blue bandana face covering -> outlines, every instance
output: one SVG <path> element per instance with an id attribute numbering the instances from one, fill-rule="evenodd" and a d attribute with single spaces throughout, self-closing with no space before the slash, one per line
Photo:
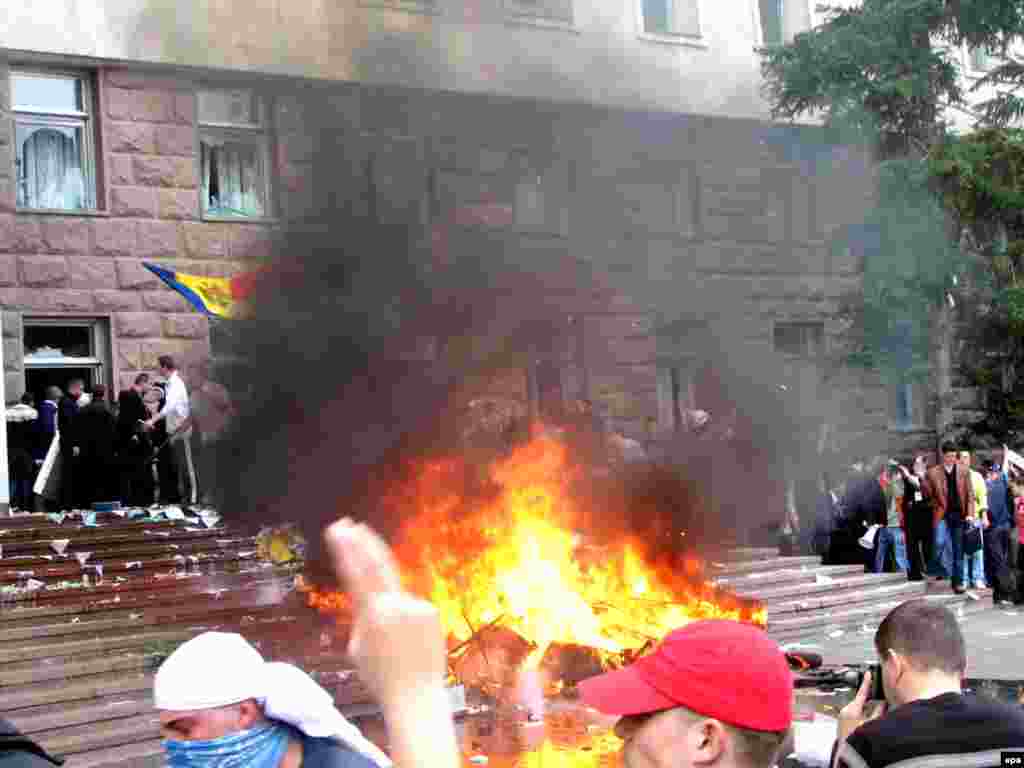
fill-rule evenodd
<path id="1" fill-rule="evenodd" d="M 290 729 L 273 723 L 213 740 L 191 741 L 164 740 L 163 745 L 168 758 L 167 768 L 278 768 L 289 746 Z"/>

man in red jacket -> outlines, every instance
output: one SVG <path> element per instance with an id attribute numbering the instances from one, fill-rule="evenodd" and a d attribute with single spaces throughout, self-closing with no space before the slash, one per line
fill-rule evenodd
<path id="1" fill-rule="evenodd" d="M 936 526 L 943 521 L 948 531 L 953 553 L 952 588 L 955 593 L 961 594 L 966 590 L 962 584 L 963 566 L 963 542 L 966 525 L 975 518 L 975 499 L 968 470 L 958 464 L 956 446 L 949 443 L 942 446 L 943 463 L 929 470 L 923 485 L 925 495 L 932 504 Z"/>

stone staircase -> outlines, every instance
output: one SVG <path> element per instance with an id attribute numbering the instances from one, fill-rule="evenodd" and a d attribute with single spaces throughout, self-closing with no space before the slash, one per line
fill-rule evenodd
<path id="1" fill-rule="evenodd" d="M 708 564 L 709 575 L 715 584 L 741 596 L 761 600 L 768 610 L 768 632 L 781 643 L 825 638 L 867 627 L 872 632 L 888 612 L 904 601 L 921 597 L 951 605 L 966 602 L 968 596 L 952 594 L 946 581 L 941 589 L 930 590 L 927 582 L 909 582 L 903 573 L 866 574 L 862 565 L 822 565 L 820 557 L 782 557 L 775 548 L 741 548 L 729 550 L 713 558 Z"/>
<path id="2" fill-rule="evenodd" d="M 294 577 L 289 570 L 258 561 L 255 537 L 217 525 L 209 529 L 188 521 L 131 520 L 112 514 L 98 514 L 94 528 L 75 516 L 58 525 L 41 514 L 5 519 L 0 524 L 0 714 L 56 755 L 66 757 L 68 768 L 163 765 L 157 719 L 151 703 L 152 677 L 160 661 L 179 643 L 207 630 L 240 631 L 270 659 L 298 663 L 336 695 L 340 705 L 364 705 L 370 700 L 364 688 L 337 671 L 351 667 L 341 650 L 315 629 L 319 620 L 292 589 Z M 58 554 L 51 542 L 69 539 L 63 555 Z M 84 567 L 75 555 L 90 552 Z"/>

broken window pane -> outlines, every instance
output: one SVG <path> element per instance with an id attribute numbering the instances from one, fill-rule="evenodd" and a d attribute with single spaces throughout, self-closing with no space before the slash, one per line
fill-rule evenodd
<path id="1" fill-rule="evenodd" d="M 22 207 L 45 209 L 73 210 L 90 208 L 87 192 L 86 176 L 84 172 L 84 126 L 63 126 L 16 122 L 17 204 Z"/>
<path id="2" fill-rule="evenodd" d="M 213 216 L 242 217 L 264 217 L 267 213 L 266 199 L 267 183 L 265 172 L 264 149 L 262 143 L 228 139 L 220 140 L 212 136 L 204 136 L 201 142 L 202 186 L 203 213 Z"/>
<path id="3" fill-rule="evenodd" d="M 24 329 L 24 341 L 26 357 L 43 358 L 76 357 L 74 358 L 92 357 L 94 353 L 92 327 L 85 325 L 42 325 L 36 326 L 26 325 Z"/>

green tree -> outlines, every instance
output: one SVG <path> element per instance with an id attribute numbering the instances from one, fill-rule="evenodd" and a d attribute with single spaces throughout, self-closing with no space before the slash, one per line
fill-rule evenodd
<path id="1" fill-rule="evenodd" d="M 949 116 L 955 111 L 970 113 L 970 94 L 962 90 L 961 55 L 964 46 L 1006 51 L 1024 28 L 1024 3 L 1016 0 L 867 0 L 855 8 L 825 8 L 827 21 L 786 44 L 762 49 L 762 69 L 767 94 L 775 119 L 819 118 L 835 140 L 869 145 L 878 160 L 878 189 L 873 208 L 865 212 L 864 224 L 835 246 L 858 249 L 864 260 L 864 292 L 847 306 L 850 322 L 847 359 L 878 370 L 896 384 L 931 373 L 938 402 L 936 426 L 940 437 L 952 427 L 952 388 L 953 296 L 962 297 L 964 285 L 992 285 L 992 257 L 999 228 L 965 217 L 962 206 L 955 205 L 960 171 L 967 166 L 948 162 L 947 154 L 963 148 L 949 133 Z M 1013 114 L 1012 94 L 1005 93 L 982 109 L 981 119 Z M 991 172 L 980 164 L 970 166 L 984 174 Z"/>

